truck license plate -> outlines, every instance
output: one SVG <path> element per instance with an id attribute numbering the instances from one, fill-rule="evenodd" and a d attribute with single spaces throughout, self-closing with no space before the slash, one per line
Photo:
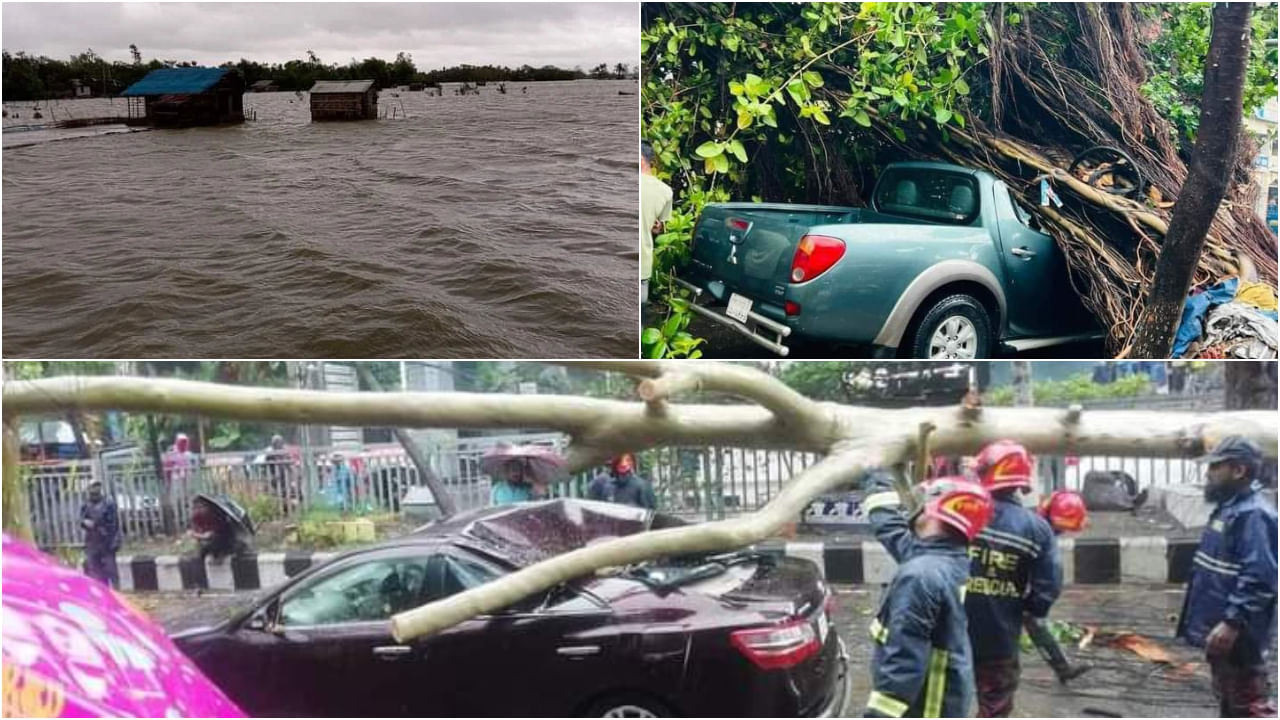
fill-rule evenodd
<path id="1" fill-rule="evenodd" d="M 748 298 L 732 292 L 728 304 L 726 311 L 726 315 L 745 324 L 748 319 L 748 314 L 752 306 L 752 300 Z"/>

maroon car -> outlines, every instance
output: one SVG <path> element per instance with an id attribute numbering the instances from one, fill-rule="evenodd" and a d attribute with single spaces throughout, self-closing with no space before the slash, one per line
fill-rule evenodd
<path id="1" fill-rule="evenodd" d="M 603 539 L 679 524 L 674 518 L 620 505 L 573 500 L 554 500 L 480 510 L 426 527 L 410 535 L 345 554 L 294 578 L 219 625 L 176 633 L 173 640 L 241 707 L 254 716 L 782 716 L 833 716 L 842 713 L 847 694 L 847 658 L 829 618 L 833 598 L 811 562 L 750 552 L 673 558 L 569 582 L 495 614 L 479 617 L 433 636 L 398 644 L 389 633 L 390 615 L 482 584 L 540 559 Z"/>

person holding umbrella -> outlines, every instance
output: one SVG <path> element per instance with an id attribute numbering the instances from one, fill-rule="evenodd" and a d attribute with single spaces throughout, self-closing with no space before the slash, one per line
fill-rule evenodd
<path id="1" fill-rule="evenodd" d="M 512 446 L 505 444 L 499 444 L 487 452 L 480 460 L 481 470 L 492 478 L 490 505 L 504 505 L 549 498 L 551 482 L 561 477 L 565 466 L 563 458 L 550 448 L 533 445 Z"/>

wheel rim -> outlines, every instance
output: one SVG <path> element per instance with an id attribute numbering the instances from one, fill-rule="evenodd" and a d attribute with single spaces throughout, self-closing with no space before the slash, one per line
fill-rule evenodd
<path id="1" fill-rule="evenodd" d="M 654 718 L 659 717 L 654 712 L 644 707 L 633 705 L 621 705 L 612 708 L 603 713 L 601 717 L 614 718 Z"/>
<path id="2" fill-rule="evenodd" d="M 958 315 L 946 317 L 938 326 L 930 339 L 929 359 L 976 359 L 978 350 L 978 336 L 975 325 L 969 318 Z"/>

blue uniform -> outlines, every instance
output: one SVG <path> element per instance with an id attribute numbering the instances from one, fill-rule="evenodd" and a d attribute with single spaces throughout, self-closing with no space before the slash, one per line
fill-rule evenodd
<path id="1" fill-rule="evenodd" d="M 1044 619 L 1061 592 L 1062 574 L 1055 535 L 1049 523 L 1037 513 L 1021 505 L 1016 496 L 1001 492 L 995 496 L 993 518 L 968 548 L 972 563 L 967 588 L 966 607 L 975 663 L 1019 657 L 1024 613 Z"/>
<path id="2" fill-rule="evenodd" d="M 1244 662 L 1261 664 L 1270 639 L 1276 612 L 1277 592 L 1277 514 L 1252 485 L 1219 505 L 1212 513 L 1195 554 L 1177 635 L 1196 647 L 1204 647 L 1208 635 L 1219 622 L 1225 621 L 1235 626 L 1246 641 L 1237 643 L 1237 651 L 1245 653 Z"/>
<path id="3" fill-rule="evenodd" d="M 965 544 L 947 539 L 918 539 L 899 506 L 899 499 L 887 475 L 875 472 L 869 481 L 873 493 L 863 502 L 878 538 L 899 565 L 893 580 L 885 592 L 871 631 L 875 644 L 872 662 L 873 689 L 865 713 L 866 717 L 968 717 L 975 691 L 963 596 L 970 566 Z"/>

